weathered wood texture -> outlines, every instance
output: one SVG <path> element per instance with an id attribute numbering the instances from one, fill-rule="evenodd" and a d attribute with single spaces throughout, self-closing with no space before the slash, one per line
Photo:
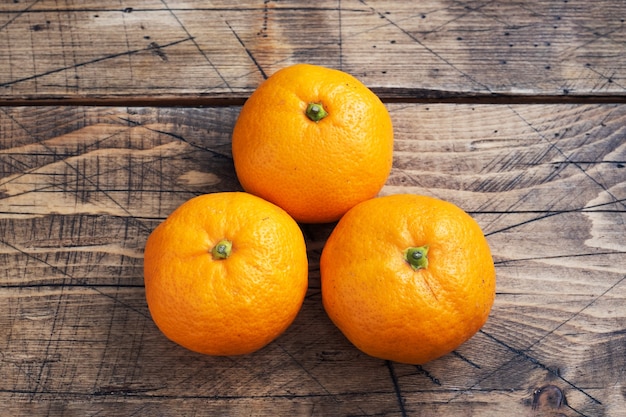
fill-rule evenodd
<path id="1" fill-rule="evenodd" d="M 622 0 L 544 0 L 534 1 L 454 0 L 394 1 L 378 0 L 265 1 L 145 0 L 106 2 L 91 0 L 35 0 L 27 1 L 5 1 L 0 7 L 0 102 L 67 99 L 83 101 L 123 99 L 129 101 L 243 99 L 268 75 L 291 62 L 309 62 L 334 67 L 355 74 L 384 98 L 441 98 L 462 96 L 585 96 L 624 97 L 626 88 L 626 11 Z"/>
<path id="2" fill-rule="evenodd" d="M 165 339 L 151 321 L 144 297 L 141 255 L 147 234 L 182 201 L 202 193 L 239 189 L 230 155 L 230 133 L 240 107 L 180 108 L 20 107 L 0 109 L 0 398 L 8 415 L 216 415 L 555 416 L 622 416 L 626 410 L 626 140 L 626 105 L 513 105 L 389 104 L 396 131 L 394 168 L 382 194 L 405 192 L 425 193 L 452 201 L 471 213 L 485 230 L 497 263 L 497 298 L 487 326 L 454 353 L 420 367 L 375 360 L 356 351 L 329 321 L 321 306 L 318 263 L 320 251 L 333 225 L 303 226 L 310 256 L 310 289 L 301 313 L 286 333 L 263 350 L 245 357 L 217 358 L 193 354 Z"/>
<path id="3" fill-rule="evenodd" d="M 626 416 L 626 8 L 622 0 L 560 0 L 288 1 L 123 0 L 114 2 L 62 0 L 9 0 L 0 2 L 0 186 L 0 415 L 22 416 L 239 415 L 524 416 Z M 471 213 L 485 230 L 497 263 L 497 301 L 486 327 L 452 354 L 418 367 L 372 359 L 353 348 L 327 318 L 320 300 L 319 255 L 333 225 L 303 225 L 310 256 L 310 289 L 299 317 L 283 336 L 256 354 L 221 359 L 194 354 L 164 339 L 150 318 L 144 297 L 142 259 L 146 236 L 177 206 L 196 194 L 240 189 L 231 161 L 230 134 L 244 99 L 271 73 L 296 61 L 335 67 L 354 74 L 386 100 L 396 131 L 394 167 L 382 194 L 405 192 L 423 193 L 450 200 Z"/>

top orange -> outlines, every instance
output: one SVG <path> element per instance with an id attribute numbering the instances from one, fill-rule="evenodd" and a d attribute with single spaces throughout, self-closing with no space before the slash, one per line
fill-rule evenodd
<path id="1" fill-rule="evenodd" d="M 305 223 L 319 223 L 335 221 L 356 204 L 375 196 L 385 184 L 392 166 L 393 143 L 393 131 L 391 119 L 385 106 L 375 94 L 354 77 L 342 71 L 306 64 L 298 64 L 279 70 L 260 85 L 243 106 L 232 135 L 232 151 L 237 176 L 244 189 L 281 207 L 297 221 Z"/>
<path id="2" fill-rule="evenodd" d="M 452 351 L 471 337 L 485 324 L 494 301 L 496 280 L 495 269 L 489 246 L 478 224 L 470 215 L 451 203 L 430 197 L 407 194 L 399 194 L 371 199 L 357 205 L 342 217 L 327 241 L 322 253 L 320 263 L 323 304 L 330 318 L 354 345 L 371 356 L 405 363 L 422 364 Z"/>

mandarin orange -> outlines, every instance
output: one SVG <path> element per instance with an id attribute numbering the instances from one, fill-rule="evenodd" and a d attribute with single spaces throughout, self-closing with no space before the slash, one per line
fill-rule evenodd
<path id="1" fill-rule="evenodd" d="M 144 273 L 146 297 L 151 316 L 162 333 L 173 341 L 193 351 L 213 355 L 235 355 L 251 353 L 265 346 L 285 331 L 295 318 L 301 307 L 307 287 L 308 265 L 305 242 L 298 224 L 283 210 L 273 204 L 250 194 L 238 192 L 224 192 L 198 196 L 184 203 L 169 215 L 151 234 L 147 240 L 144 257 Z"/>
<path id="2" fill-rule="evenodd" d="M 376 95 L 352 75 L 338 70 L 307 64 L 297 64 L 279 70 L 260 85 L 245 103 L 235 124 L 232 136 L 232 151 L 237 176 L 244 189 L 282 207 L 298 222 L 319 223 L 335 221 L 356 204 L 375 196 L 385 184 L 391 169 L 393 149 L 393 130 L 390 116 L 385 106 Z"/>
<path id="3" fill-rule="evenodd" d="M 324 246 L 320 263 L 323 305 L 332 321 L 355 346 L 371 356 L 405 363 L 422 364 L 449 353 L 474 335 L 486 322 L 495 297 L 495 268 L 488 243 L 476 221 L 460 208 L 451 203 L 430 197 L 404 194 L 374 198 L 359 204 L 350 210 L 338 223 Z"/>

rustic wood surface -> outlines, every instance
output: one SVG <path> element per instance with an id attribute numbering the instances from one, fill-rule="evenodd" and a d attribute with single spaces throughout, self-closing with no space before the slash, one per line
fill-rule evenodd
<path id="1" fill-rule="evenodd" d="M 620 0 L 461 1 L 455 0 L 390 1 L 322 0 L 314 2 L 295 1 L 237 1 L 175 0 L 99 1 L 5 0 L 0 9 L 0 100 L 10 101 L 73 99 L 77 100 L 184 100 L 245 98 L 263 78 L 291 62 L 308 62 L 336 67 L 352 73 L 384 97 L 437 98 L 467 96 L 598 96 L 606 98 L 624 94 L 626 83 L 626 61 L 624 55 L 626 32 L 624 5 Z"/>
<path id="2" fill-rule="evenodd" d="M 216 415 L 415 416 L 626 416 L 626 22 L 626 8 L 621 0 L 497 1 L 424 0 L 420 2 L 384 1 L 251 1 L 143 0 L 129 1 L 15 0 L 0 3 L 0 397 L 6 416 L 212 416 Z M 420 367 L 373 359 L 357 351 L 329 321 L 320 302 L 319 254 L 333 225 L 302 225 L 309 249 L 310 277 L 308 294 L 298 318 L 283 336 L 260 351 L 243 357 L 210 357 L 192 353 L 165 339 L 152 322 L 144 299 L 142 253 L 147 236 L 177 205 L 198 194 L 241 189 L 233 168 L 229 137 L 243 101 L 263 79 L 282 66 L 305 61 L 342 69 L 359 77 L 386 101 L 396 133 L 394 167 L 382 194 L 406 192 L 427 194 L 450 200 L 468 211 L 484 227 L 497 267 L 497 296 L 489 321 L 479 333 L 453 353 Z"/>

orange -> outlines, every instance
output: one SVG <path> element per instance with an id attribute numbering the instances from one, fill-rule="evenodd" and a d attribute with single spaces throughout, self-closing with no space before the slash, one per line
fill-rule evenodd
<path id="1" fill-rule="evenodd" d="M 470 215 L 451 203 L 430 197 L 405 194 L 399 194 L 372 199 L 355 206 L 338 223 L 328 239 L 321 256 L 321 276 L 323 304 L 331 320 L 356 347 L 373 357 L 413 364 L 422 364 L 450 352 L 473 336 L 486 322 L 495 297 L 495 270 L 489 246 L 478 224 Z"/>
<path id="2" fill-rule="evenodd" d="M 198 196 L 182 204 L 150 234 L 146 244 L 144 258 L 144 273 L 146 297 L 151 316 L 162 333 L 173 341 L 193 351 L 211 355 L 235 355 L 251 353 L 265 346 L 282 334 L 295 318 L 301 307 L 307 287 L 308 273 L 307 257 L 304 238 L 298 224 L 282 209 L 253 195 L 239 192 L 225 192 Z"/>
<path id="3" fill-rule="evenodd" d="M 393 130 L 390 116 L 385 106 L 375 94 L 353 76 L 338 70 L 306 64 L 297 64 L 279 70 L 262 83 L 244 104 L 234 127 L 232 137 L 232 152 L 237 176 L 244 189 L 282 207 L 298 222 L 317 223 L 336 221 L 349 209 L 358 203 L 376 196 L 387 180 L 391 169 L 393 152 Z"/>

